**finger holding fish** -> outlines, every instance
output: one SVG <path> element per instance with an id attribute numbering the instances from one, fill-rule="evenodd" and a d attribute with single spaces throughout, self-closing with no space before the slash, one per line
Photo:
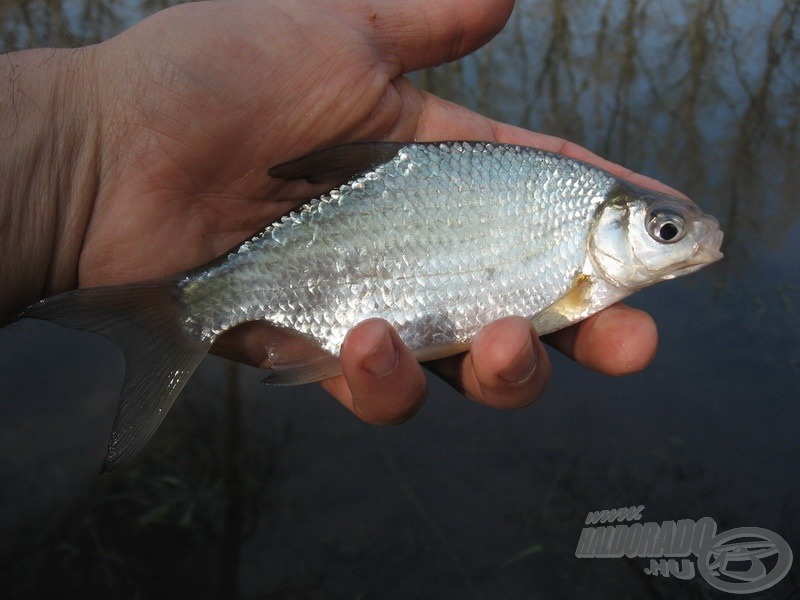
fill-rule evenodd
<path id="1" fill-rule="evenodd" d="M 425 400 L 426 384 L 423 369 L 393 329 L 384 320 L 372 319 L 358 325 L 349 332 L 340 352 L 343 374 L 320 382 L 324 389 L 358 417 L 371 424 L 390 425 L 406 421 L 420 409 Z M 425 367 L 472 400 L 500 409 L 516 409 L 529 405 L 541 396 L 550 378 L 550 363 L 544 348 L 527 320 L 521 317 L 508 317 L 487 325 L 476 337 L 469 351 L 453 356 L 423 363 Z"/>
<path id="2" fill-rule="evenodd" d="M 648 313 L 622 304 L 615 304 L 589 317 L 584 321 L 545 336 L 545 341 L 551 346 L 587 368 L 607 375 L 618 376 L 634 373 L 642 370 L 650 364 L 655 356 L 658 342 L 658 332 L 655 322 Z"/>
<path id="3" fill-rule="evenodd" d="M 349 331 L 340 351 L 340 358 L 343 374 L 322 381 L 321 385 L 344 406 L 365 422 L 377 425 L 394 425 L 408 420 L 421 408 L 427 394 L 427 384 L 422 368 L 396 332 L 384 319 L 368 319 Z"/>
<path id="4" fill-rule="evenodd" d="M 499 409 L 518 409 L 531 404 L 542 396 L 551 377 L 551 366 L 546 347 L 523 317 L 508 317 L 488 324 L 476 337 L 470 350 L 458 355 L 424 363 L 426 368 L 471 400 Z M 422 367 L 387 324 L 383 325 L 391 334 L 397 353 L 396 368 L 382 377 L 365 371 L 361 365 L 364 355 L 378 354 L 379 348 L 367 349 L 374 334 L 361 335 L 363 329 L 373 327 L 373 322 L 365 322 L 352 329 L 340 354 L 344 374 L 320 382 L 324 389 L 361 419 L 374 425 L 399 424 L 414 415 L 424 403 L 426 391 Z M 544 337 L 546 343 L 585 367 L 606 375 L 619 376 L 641 371 L 654 359 L 658 340 L 656 325 L 648 313 L 618 303 L 579 323 Z"/>
<path id="5" fill-rule="evenodd" d="M 359 324 L 349 331 L 340 351 L 341 374 L 320 381 L 320 385 L 341 404 L 365 422 L 377 425 L 394 425 L 408 420 L 421 408 L 426 398 L 427 390 L 424 368 L 430 370 L 468 398 L 499 409 L 516 409 L 530 404 L 542 395 L 550 376 L 550 362 L 545 349 L 526 319 L 519 317 L 508 317 L 487 325 L 475 339 L 469 351 L 457 355 L 420 364 L 389 324 L 380 319 L 370 319 Z M 251 365 L 268 367 L 267 352 L 270 335 L 270 328 L 264 322 L 251 322 L 236 328 L 222 336 L 215 342 L 212 352 Z"/>
<path id="6" fill-rule="evenodd" d="M 551 367 L 547 352 L 527 319 L 515 316 L 501 319 L 487 325 L 477 334 L 469 351 L 455 356 L 430 362 L 427 366 L 465 396 L 477 402 L 500 409 L 517 409 L 531 404 L 541 396 L 550 379 Z"/>
<path id="7" fill-rule="evenodd" d="M 427 391 L 423 367 L 384 320 L 371 319 L 356 326 L 349 332 L 340 353 L 343 374 L 320 381 L 323 388 L 346 408 L 364 421 L 376 425 L 398 424 L 411 418 L 423 405 Z M 551 376 L 551 367 L 547 351 L 526 318 L 508 317 L 488 324 L 476 337 L 469 351 L 423 364 L 426 368 L 470 399 L 500 409 L 518 409 L 533 403 L 542 396 Z M 607 375 L 617 376 L 640 371 L 650 363 L 655 355 L 658 338 L 655 324 L 648 313 L 617 303 L 579 323 L 543 337 L 547 344 L 585 367 Z M 213 352 L 251 365 L 264 364 L 269 330 L 265 323 L 253 322 L 239 327 L 223 336 L 215 343 Z M 396 354 L 390 359 L 386 357 L 388 347 Z"/>

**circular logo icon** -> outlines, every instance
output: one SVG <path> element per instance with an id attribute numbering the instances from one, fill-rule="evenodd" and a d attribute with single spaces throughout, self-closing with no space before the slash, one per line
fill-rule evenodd
<path id="1" fill-rule="evenodd" d="M 698 551 L 698 571 L 711 586 L 728 593 L 739 594 L 753 593 L 764 590 L 776 584 L 788 573 L 792 563 L 792 552 L 786 541 L 779 535 L 767 529 L 751 527 L 742 527 L 723 532 L 708 540 Z M 777 559 L 770 558 L 777 554 Z M 764 559 L 769 559 L 765 565 Z M 770 569 L 766 565 L 773 565 Z"/>

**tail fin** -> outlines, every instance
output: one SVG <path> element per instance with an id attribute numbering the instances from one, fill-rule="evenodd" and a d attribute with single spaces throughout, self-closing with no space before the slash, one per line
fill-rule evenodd
<path id="1" fill-rule="evenodd" d="M 109 338 L 121 348 L 126 360 L 126 374 L 102 472 L 107 472 L 131 460 L 143 447 L 157 429 L 175 399 L 210 347 L 211 341 L 186 331 L 182 325 L 184 308 L 179 298 L 177 284 L 173 281 L 82 289 L 65 293 L 42 301 L 28 308 L 20 317 L 47 320 L 67 327 L 99 333 Z"/>

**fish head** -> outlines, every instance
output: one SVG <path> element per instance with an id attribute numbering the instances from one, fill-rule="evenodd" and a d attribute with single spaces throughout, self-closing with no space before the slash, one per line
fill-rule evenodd
<path id="1" fill-rule="evenodd" d="M 720 250 L 723 234 L 714 216 L 703 213 L 691 200 L 622 183 L 609 193 L 605 202 L 600 206 L 593 225 L 588 244 L 589 256 L 598 275 L 619 288 L 636 289 L 693 272 L 722 258 Z"/>

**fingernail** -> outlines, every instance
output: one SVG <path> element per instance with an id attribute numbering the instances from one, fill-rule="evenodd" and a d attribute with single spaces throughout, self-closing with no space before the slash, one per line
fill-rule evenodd
<path id="1" fill-rule="evenodd" d="M 505 381 L 514 385 L 519 385 L 524 383 L 532 377 L 535 371 L 537 363 L 537 357 L 530 337 L 524 347 L 515 360 L 511 367 L 499 373 L 499 377 Z"/>
<path id="2" fill-rule="evenodd" d="M 398 362 L 398 355 L 391 335 L 386 331 L 382 340 L 362 363 L 362 368 L 376 378 L 381 379 L 386 377 L 393 373 L 397 366 Z"/>

